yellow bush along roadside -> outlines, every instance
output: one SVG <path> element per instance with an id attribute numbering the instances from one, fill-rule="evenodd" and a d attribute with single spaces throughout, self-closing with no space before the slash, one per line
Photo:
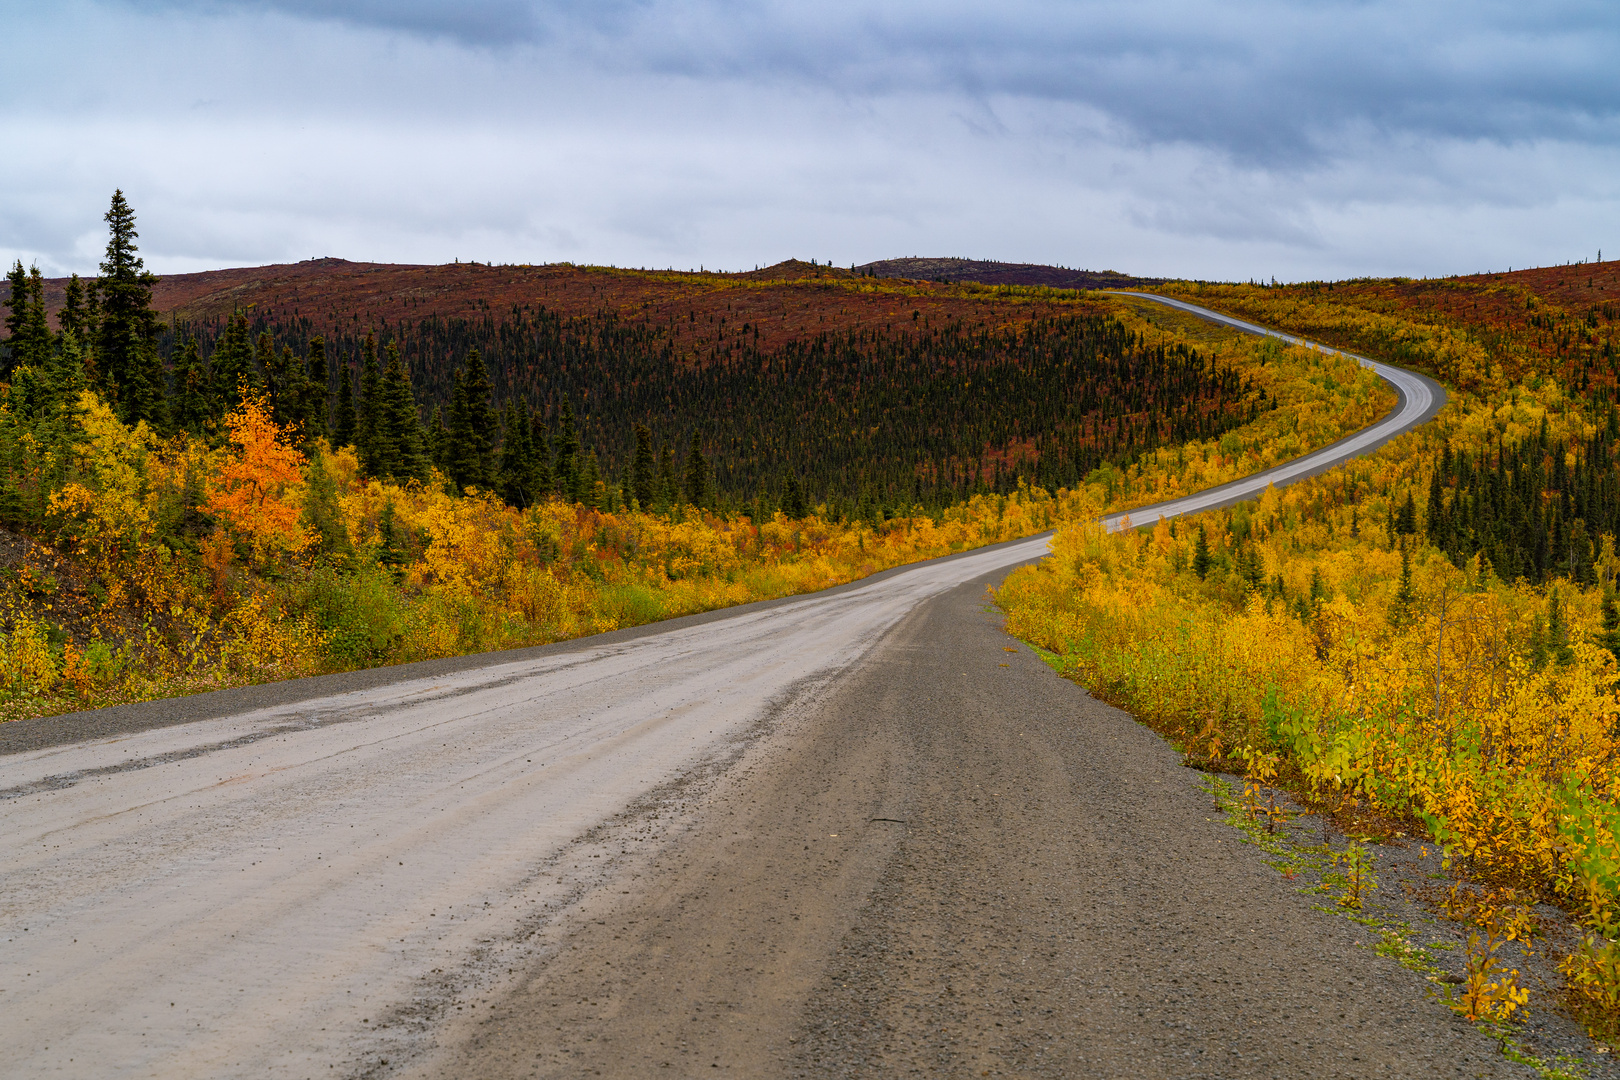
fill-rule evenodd
<path id="1" fill-rule="evenodd" d="M 1075 491 L 1021 487 L 1007 495 L 982 495 L 930 515 L 915 509 L 886 520 L 842 520 L 819 508 L 799 520 L 677 508 L 669 514 L 597 509 L 552 499 L 519 512 L 487 493 L 450 494 L 441 476 L 403 485 L 363 478 L 353 448 L 296 447 L 251 394 L 228 419 L 228 440 L 219 448 L 195 437 L 160 438 L 144 425 L 128 427 L 92 392 L 80 396 L 72 472 L 49 496 L 49 527 L 95 577 L 88 590 L 90 630 L 55 648 L 49 673 L 39 666 L 0 697 L 0 715 L 10 717 L 209 689 L 235 683 L 537 644 L 757 600 L 822 589 L 897 565 L 1018 537 L 1223 482 L 1333 440 L 1387 412 L 1394 398 L 1377 380 L 1348 361 L 1234 336 L 1210 346 L 1215 363 L 1234 367 L 1256 387 L 1254 421 L 1217 439 L 1157 450 L 1125 468 L 1101 468 Z M 1144 338 L 1166 333 L 1122 306 Z"/>
<path id="2" fill-rule="evenodd" d="M 20 619 L 11 633 L 0 638 L 0 683 L 13 693 L 46 694 L 58 683 L 57 664 L 49 646 L 48 638 L 36 621 Z"/>
<path id="3" fill-rule="evenodd" d="M 1565 970 L 1595 1029 L 1620 1031 L 1614 1003 L 1620 1000 L 1620 878 L 1620 667 L 1599 636 L 1603 588 L 1556 579 L 1544 587 L 1503 581 L 1478 554 L 1460 568 L 1416 534 L 1396 535 L 1393 515 L 1409 495 L 1423 505 L 1438 448 L 1469 451 L 1527 440 L 1546 430 L 1551 447 L 1588 440 L 1594 430 L 1554 383 L 1483 397 L 1459 394 L 1434 423 L 1389 444 L 1375 456 L 1248 503 L 1126 535 L 1109 535 L 1085 522 L 1060 528 L 1047 561 L 1011 573 L 998 593 L 1010 632 L 1056 654 L 1058 665 L 1098 696 L 1127 708 L 1191 757 L 1233 769 L 1280 754 L 1286 776 L 1331 804 L 1348 795 L 1421 822 L 1434 838 L 1478 874 L 1564 902 L 1593 932 Z M 1593 570 L 1600 583 L 1613 583 L 1620 570 L 1613 537 L 1603 536 Z M 1564 641 L 1550 641 L 1552 611 L 1562 620 Z M 1209 553 L 1200 574 L 1199 537 Z"/>

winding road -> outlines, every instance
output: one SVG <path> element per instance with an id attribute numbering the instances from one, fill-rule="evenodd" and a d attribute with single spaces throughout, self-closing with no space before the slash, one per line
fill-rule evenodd
<path id="1" fill-rule="evenodd" d="M 1487 1042 L 1422 1000 L 1417 977 L 1366 953 L 1343 920 L 1326 920 L 1211 820 L 1206 797 L 1166 745 L 1008 641 L 985 606 L 985 586 L 1046 552 L 1044 536 L 889 571 L 845 587 L 542 648 L 312 679 L 0 727 L 0 1076 L 212 1077 L 795 1075 L 1245 1076 L 1513 1075 Z M 1360 358 L 1396 387 L 1401 402 L 1381 423 L 1264 474 L 1130 514 L 1139 523 L 1230 503 L 1331 467 L 1431 418 L 1446 396 L 1427 378 Z M 1252 332 L 1272 332 L 1170 299 L 1144 296 Z"/>

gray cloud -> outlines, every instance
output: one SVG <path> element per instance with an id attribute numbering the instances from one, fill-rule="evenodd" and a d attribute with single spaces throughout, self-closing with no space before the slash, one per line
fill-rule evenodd
<path id="1" fill-rule="evenodd" d="M 462 0 L 453 4 L 439 0 L 273 0 L 125 0 L 130 8 L 155 12 L 176 11 L 214 17 L 242 13 L 279 13 L 302 19 L 338 23 L 432 37 L 442 37 L 477 45 L 505 45 L 533 39 L 539 28 L 533 4 L 522 0 Z"/>
<path id="2" fill-rule="evenodd" d="M 1609 70 L 1620 49 L 1620 14 L 1610 4 L 1381 0 L 1253 0 L 1232 3 L 1020 0 L 994 5 L 908 0 L 879 6 L 848 0 L 744 4 L 730 0 L 558 0 L 149 0 L 134 7 L 213 13 L 271 13 L 519 50 L 537 64 L 588 57 L 600 69 L 768 84 L 796 83 L 845 94 L 946 93 L 981 100 L 1004 95 L 1095 106 L 1145 141 L 1175 140 L 1210 146 L 1243 160 L 1287 165 L 1332 157 L 1335 142 L 1347 127 L 1365 125 L 1385 133 L 1514 141 L 1550 137 L 1610 144 L 1620 140 L 1620 83 Z"/>
<path id="3" fill-rule="evenodd" d="M 1438 273 L 1571 258 L 1620 239 L 1620 91 L 1603 66 L 1620 44 L 1620 20 L 1604 6 L 1357 2 L 1036 3 L 747 4 L 716 0 L 565 3 L 344 0 L 64 0 L 18 14 L 0 45 L 0 143 L 18 152 L 0 156 L 0 254 L 80 270 L 93 266 L 100 211 L 113 185 L 131 193 L 154 265 L 171 269 L 329 254 L 407 260 L 572 258 L 635 264 L 748 266 L 790 254 L 847 261 L 946 252 L 1198 276 Z"/>

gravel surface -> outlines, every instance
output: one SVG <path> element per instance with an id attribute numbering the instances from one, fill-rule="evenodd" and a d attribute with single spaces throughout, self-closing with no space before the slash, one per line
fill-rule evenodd
<path id="1" fill-rule="evenodd" d="M 624 863 L 615 897 L 576 922 L 553 947 L 441 1032 L 435 1053 L 410 1071 L 422 1077 L 713 1075 L 716 1069 L 749 1076 L 1460 1077 L 1534 1075 L 1426 995 L 1427 980 L 1368 949 L 1375 936 L 1340 916 L 1324 913 L 1240 840 L 1175 752 L 1124 713 L 1098 703 L 1003 634 L 978 581 L 931 601 L 895 628 L 875 652 L 800 717 L 756 744 L 688 810 L 687 831 L 644 863 Z"/>

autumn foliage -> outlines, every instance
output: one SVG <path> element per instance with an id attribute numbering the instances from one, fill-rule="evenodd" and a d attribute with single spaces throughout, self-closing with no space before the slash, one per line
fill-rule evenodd
<path id="1" fill-rule="evenodd" d="M 287 433 L 276 425 L 262 397 L 247 394 L 239 407 L 225 416 L 230 445 L 206 483 L 207 497 L 203 509 L 218 520 L 222 528 L 260 560 L 270 560 L 279 554 L 300 552 L 312 539 L 300 523 L 300 501 L 304 480 L 305 455 L 292 445 Z"/>
<path id="2" fill-rule="evenodd" d="M 1334 329 L 1341 343 L 1373 352 L 1394 352 L 1463 386 L 1436 421 L 1343 468 L 1232 508 L 1120 535 L 1080 521 L 1058 532 L 1049 561 L 1011 574 L 998 594 L 1011 631 L 1051 651 L 1075 678 L 1169 736 L 1194 761 L 1242 772 L 1254 761 L 1282 761 L 1282 775 L 1306 795 L 1332 807 L 1352 800 L 1412 822 L 1475 874 L 1563 904 L 1584 921 L 1591 935 L 1564 967 L 1594 1029 L 1616 1030 L 1620 952 L 1620 616 L 1615 604 L 1620 565 L 1608 507 L 1614 476 L 1615 411 L 1604 392 L 1581 395 L 1543 373 L 1526 378 L 1524 350 L 1485 348 L 1462 326 L 1393 304 L 1374 311 L 1343 303 L 1339 288 L 1313 298 L 1294 291 L 1225 286 L 1186 290 L 1188 294 L 1298 332 Z"/>
<path id="3" fill-rule="evenodd" d="M 477 487 L 462 491 L 438 472 L 401 482 L 367 475 L 355 451 L 276 423 L 264 399 L 246 387 L 218 436 L 158 435 L 144 422 L 128 425 L 93 391 L 63 406 L 57 453 L 15 457 L 12 483 L 46 493 L 36 534 L 69 556 L 69 567 L 0 580 L 0 601 L 12 630 L 0 660 L 0 686 L 9 716 L 28 715 L 279 678 L 544 643 L 728 605 L 819 589 L 903 563 L 1037 532 L 1111 508 L 1126 508 L 1220 483 L 1331 441 L 1387 412 L 1393 398 L 1372 376 L 1347 360 L 1152 319 L 1124 304 L 1116 314 L 1140 341 L 1195 341 L 1215 362 L 1238 372 L 1261 407 L 1251 422 L 1209 439 L 1159 448 L 1122 466 L 1098 467 L 1080 484 L 1054 491 L 1024 482 L 932 511 L 851 514 L 821 503 L 796 514 L 696 508 L 678 497 L 665 508 L 644 509 L 598 477 L 579 501 L 549 497 L 520 509 Z M 0 442 L 29 439 L 35 422 L 0 406 Z"/>

